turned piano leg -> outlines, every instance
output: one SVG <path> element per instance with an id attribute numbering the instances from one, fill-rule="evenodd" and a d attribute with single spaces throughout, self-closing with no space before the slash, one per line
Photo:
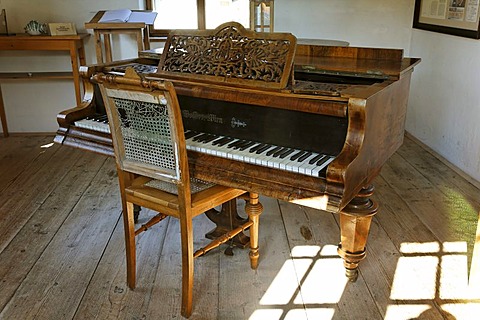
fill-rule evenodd
<path id="1" fill-rule="evenodd" d="M 249 219 L 253 224 L 250 228 L 250 252 L 249 254 L 251 262 L 251 269 L 257 269 L 259 257 L 259 243 L 258 239 L 259 227 L 259 220 L 260 216 L 263 211 L 263 205 L 259 201 L 259 195 L 255 193 L 249 193 L 249 199 L 245 206 L 245 210 L 248 215 Z"/>
<path id="2" fill-rule="evenodd" d="M 338 247 L 338 253 L 343 258 L 346 271 L 346 275 L 352 282 L 356 281 L 358 274 L 358 263 L 365 258 L 366 252 L 366 244 L 370 228 L 372 218 L 376 213 L 378 209 L 377 203 L 370 199 L 374 189 L 372 185 L 361 190 L 357 196 L 340 212 L 340 221 L 341 241 Z"/>

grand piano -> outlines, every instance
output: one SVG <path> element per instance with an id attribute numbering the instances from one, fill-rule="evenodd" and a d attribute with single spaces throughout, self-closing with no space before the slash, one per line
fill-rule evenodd
<path id="1" fill-rule="evenodd" d="M 374 190 L 372 183 L 386 161 L 402 145 L 411 74 L 421 59 L 403 57 L 403 50 L 393 49 L 325 46 L 297 44 L 296 37 L 287 33 L 257 33 L 246 30 L 239 24 L 227 23 L 214 30 L 194 31 L 174 31 L 169 35 L 162 54 L 104 64 L 80 67 L 85 84 L 85 96 L 82 104 L 60 113 L 57 118 L 59 126 L 54 142 L 113 156 L 112 144 L 103 104 L 97 84 L 123 76 L 132 67 L 142 78 L 135 84 L 145 87 L 154 86 L 155 80 L 168 79 L 174 83 L 182 110 L 191 174 L 200 179 L 243 189 L 254 193 L 340 214 L 340 242 L 337 253 L 343 258 L 347 276 L 354 282 L 358 273 L 358 264 L 366 256 L 366 246 L 371 220 L 379 206 L 370 198 Z"/>

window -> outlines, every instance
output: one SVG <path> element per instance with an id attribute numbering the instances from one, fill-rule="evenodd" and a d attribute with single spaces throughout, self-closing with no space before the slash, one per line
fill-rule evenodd
<path id="1" fill-rule="evenodd" d="M 154 27 L 151 31 L 151 36 L 166 36 L 171 29 L 212 29 L 225 22 L 234 21 L 241 23 L 244 27 L 249 28 L 250 24 L 250 0 L 147 0 L 147 8 L 158 12 L 158 14 Z"/>

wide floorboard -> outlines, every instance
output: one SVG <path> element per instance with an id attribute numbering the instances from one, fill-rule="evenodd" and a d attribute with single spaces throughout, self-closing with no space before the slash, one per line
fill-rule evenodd
<path id="1" fill-rule="evenodd" d="M 361 262 L 359 279 L 354 283 L 347 282 L 336 248 L 339 238 L 338 216 L 265 197 L 260 198 L 265 207 L 260 222 L 260 266 L 255 272 L 249 268 L 248 250 L 235 249 L 233 256 L 224 255 L 226 244 L 195 261 L 194 308 L 191 319 L 311 320 L 324 319 L 477 319 L 480 312 L 480 190 L 475 182 L 471 183 L 407 136 L 403 147 L 387 162 L 377 180 L 374 198 L 380 203 L 380 210 L 373 220 L 365 260 Z M 0 137 L 0 319 L 180 319 L 181 258 L 178 220 L 168 218 L 137 238 L 138 275 L 137 288 L 132 291 L 126 285 L 123 233 L 120 201 L 114 159 L 54 144 L 50 135 Z M 214 225 L 201 215 L 194 220 L 195 247 L 202 247 L 207 241 L 204 236 Z M 143 209 L 139 223 L 154 213 Z M 244 204 L 240 202 L 237 207 L 242 215 Z"/>

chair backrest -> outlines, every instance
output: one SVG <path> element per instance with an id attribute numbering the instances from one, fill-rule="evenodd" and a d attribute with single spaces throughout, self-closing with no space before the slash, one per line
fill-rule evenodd
<path id="1" fill-rule="evenodd" d="M 182 119 L 176 93 L 172 83 L 156 81 L 155 88 L 146 89 L 134 83 L 126 84 L 130 80 L 119 77 L 112 83 L 105 82 L 100 85 L 104 99 L 105 105 L 109 120 L 117 163 L 121 170 L 139 174 L 159 180 L 177 183 L 188 175 L 188 171 L 182 168 L 188 168 Z"/>

